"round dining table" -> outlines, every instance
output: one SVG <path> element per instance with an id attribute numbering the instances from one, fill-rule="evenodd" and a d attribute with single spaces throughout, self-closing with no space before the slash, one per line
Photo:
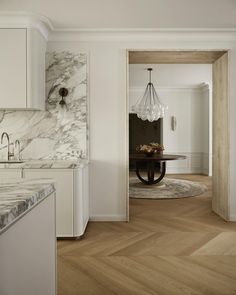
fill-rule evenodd
<path id="1" fill-rule="evenodd" d="M 166 162 L 169 161 L 178 160 L 182 160 L 186 159 L 186 156 L 181 155 L 159 154 L 155 154 L 151 156 L 149 156 L 139 153 L 141 154 L 130 154 L 129 159 L 134 162 L 136 174 L 140 181 L 145 184 L 147 185 L 151 185 L 159 183 L 164 177 L 166 172 Z M 147 173 L 147 177 L 145 180 L 141 175 L 141 169 L 143 169 L 143 163 L 146 163 L 146 168 L 144 168 L 146 173 Z M 156 163 L 159 163 L 160 169 L 159 174 L 157 178 L 155 178 L 155 174 L 157 173 L 156 168 Z"/>

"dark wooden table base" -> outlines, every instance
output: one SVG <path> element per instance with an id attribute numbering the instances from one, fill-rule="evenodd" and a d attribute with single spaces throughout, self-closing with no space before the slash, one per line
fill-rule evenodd
<path id="1" fill-rule="evenodd" d="M 165 176 L 166 170 L 166 162 L 160 162 L 160 175 L 156 180 L 155 177 L 155 162 L 153 161 L 151 161 L 147 163 L 147 180 L 145 179 L 140 175 L 139 162 L 136 162 L 136 174 L 140 181 L 144 183 L 144 184 L 151 185 L 159 183 L 163 178 Z"/>
<path id="2" fill-rule="evenodd" d="M 180 160 L 186 159 L 186 156 L 180 155 L 174 155 L 164 154 L 160 153 L 162 154 L 158 154 L 151 156 L 153 157 L 148 157 L 143 154 L 130 154 L 130 161 L 134 161 L 132 162 L 135 163 L 136 170 L 136 174 L 140 181 L 145 184 L 147 185 L 151 185 L 159 183 L 163 178 L 165 176 L 166 170 L 166 163 L 167 161 Z M 147 174 L 147 178 L 145 179 L 142 177 L 140 171 L 143 170 L 143 163 L 147 164 L 146 165 L 145 170 Z M 155 175 L 157 172 L 158 169 L 158 175 L 155 179 Z M 158 168 L 156 164 L 159 163 Z"/>

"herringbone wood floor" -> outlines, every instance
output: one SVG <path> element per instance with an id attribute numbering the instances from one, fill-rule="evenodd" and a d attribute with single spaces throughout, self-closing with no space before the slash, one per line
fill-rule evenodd
<path id="1" fill-rule="evenodd" d="M 236 223 L 223 221 L 211 211 L 211 178 L 205 176 L 187 175 L 179 175 L 175 177 L 205 182 L 209 188 L 208 192 L 200 196 L 186 199 L 166 200 L 131 200 L 131 206 L 130 211 L 131 219 L 130 223 L 116 222 L 97 222 L 89 223 L 87 231 L 83 239 L 76 241 L 58 241 L 58 295 L 65 295 L 147 295 L 151 294 L 176 295 L 194 294 L 221 295 L 236 295 Z"/>

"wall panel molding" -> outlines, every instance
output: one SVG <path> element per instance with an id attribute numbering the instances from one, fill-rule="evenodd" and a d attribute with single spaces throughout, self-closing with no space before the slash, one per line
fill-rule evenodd
<path id="1" fill-rule="evenodd" d="M 187 158 L 184 160 L 171 161 L 167 162 L 167 174 L 182 174 L 180 173 L 186 174 L 193 173 L 193 174 L 197 173 L 201 174 L 208 175 L 209 171 L 208 170 L 208 165 L 206 168 L 206 163 L 203 158 L 209 158 L 209 154 L 202 152 L 194 152 L 190 153 L 190 152 L 166 151 L 167 154 L 172 154 L 185 155 Z"/>

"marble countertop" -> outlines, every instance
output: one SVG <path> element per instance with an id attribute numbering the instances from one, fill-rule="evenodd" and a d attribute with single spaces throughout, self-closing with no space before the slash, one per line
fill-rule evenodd
<path id="1" fill-rule="evenodd" d="M 20 218 L 28 211 L 35 206 L 41 201 L 47 197 L 55 191 L 54 181 L 51 179 L 27 179 L 21 180 L 15 179 L 17 180 L 1 180 L 0 183 L 0 234 L 3 232 L 16 221 Z"/>
<path id="2" fill-rule="evenodd" d="M 78 160 L 21 160 L 24 162 L 20 163 L 0 163 L 0 169 L 8 168 L 12 168 L 37 169 L 70 169 L 82 168 L 88 164 L 90 162 L 86 159 L 82 159 Z"/>

